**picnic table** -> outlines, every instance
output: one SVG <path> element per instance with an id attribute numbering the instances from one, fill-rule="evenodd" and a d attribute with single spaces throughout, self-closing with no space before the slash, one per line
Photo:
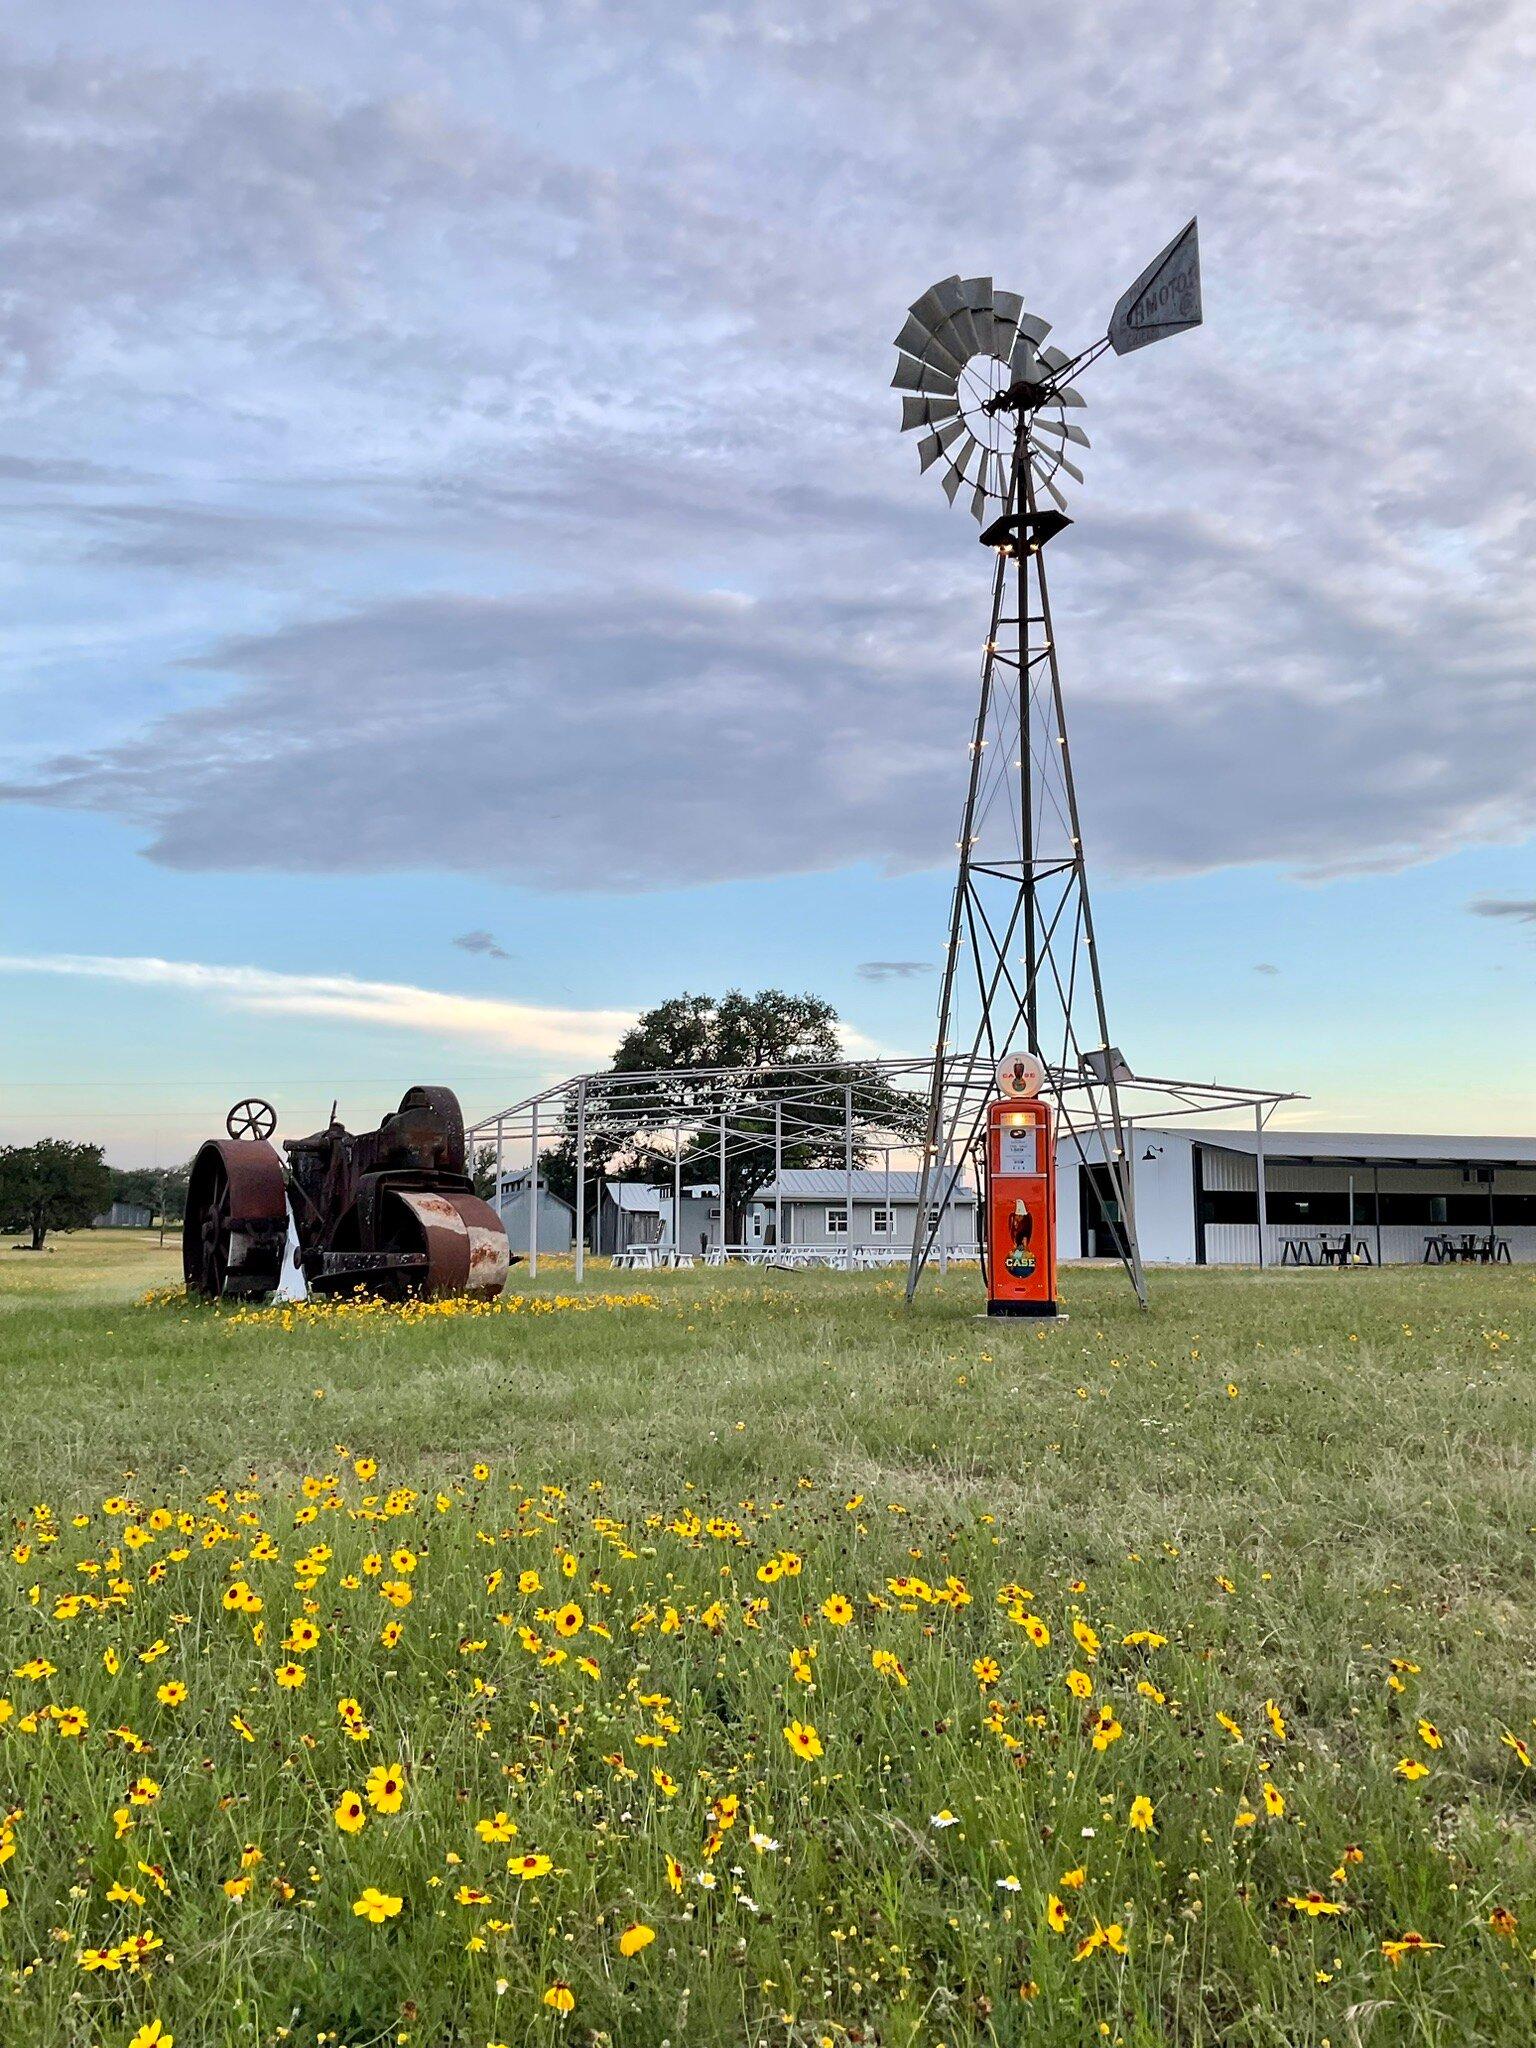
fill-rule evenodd
<path id="1" fill-rule="evenodd" d="M 1449 1230 L 1426 1234 L 1423 1263 L 1513 1263 L 1508 1239 L 1491 1232 L 1485 1234 L 1469 1231 L 1453 1235 Z"/>
<path id="2" fill-rule="evenodd" d="M 1338 1233 L 1299 1234 L 1282 1238 L 1279 1264 L 1335 1266 L 1341 1268 L 1357 1263 L 1374 1264 L 1370 1244 L 1364 1236 L 1346 1231 Z"/>

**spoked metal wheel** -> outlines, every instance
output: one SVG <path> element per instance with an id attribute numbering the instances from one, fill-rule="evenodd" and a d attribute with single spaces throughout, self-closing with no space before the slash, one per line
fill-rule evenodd
<path id="1" fill-rule="evenodd" d="M 189 1181 L 183 1230 L 183 1271 L 187 1290 L 209 1301 L 224 1298 L 261 1299 L 276 1289 L 287 1235 L 287 1208 L 283 1169 L 276 1153 L 264 1140 L 230 1140 L 206 1142 L 196 1157 Z"/>

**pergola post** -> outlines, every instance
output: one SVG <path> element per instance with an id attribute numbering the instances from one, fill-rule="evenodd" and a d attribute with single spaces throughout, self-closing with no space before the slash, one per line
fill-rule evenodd
<path id="1" fill-rule="evenodd" d="M 782 1151 L 782 1099 L 775 1097 L 774 1138 L 774 1172 L 775 1194 L 774 1230 L 776 1249 L 783 1245 Z"/>
<path id="2" fill-rule="evenodd" d="M 720 1117 L 719 1138 L 720 1217 L 720 1248 L 723 1260 L 726 1254 L 727 1240 L 727 1201 L 726 1178 L 727 1154 L 727 1121 L 726 1114 L 723 1110 Z"/>
<path id="3" fill-rule="evenodd" d="M 502 1204 L 503 1136 L 503 1116 L 498 1116 L 496 1122 L 495 1151 L 495 1207 L 500 1215 Z M 473 1160 L 472 1155 L 468 1163 L 473 1171 Z"/>
<path id="4" fill-rule="evenodd" d="M 578 1286 L 584 1281 L 585 1257 L 586 1133 L 586 1082 L 584 1078 L 578 1082 L 576 1132 L 577 1161 L 576 1168 L 577 1223 L 574 1257 L 574 1281 Z"/>
<path id="5" fill-rule="evenodd" d="M 679 1121 L 674 1123 L 673 1213 L 673 1253 L 675 1261 L 681 1254 L 680 1226 L 681 1222 L 681 1125 Z"/>
<path id="6" fill-rule="evenodd" d="M 853 1151 L 852 1084 L 845 1084 L 844 1093 L 845 1128 L 844 1133 L 845 1205 L 845 1254 L 847 1267 L 852 1270 L 854 1254 Z"/>
<path id="7" fill-rule="evenodd" d="M 529 1197 L 530 1207 L 528 1240 L 530 1277 L 536 1277 L 538 1272 L 539 1226 L 539 1108 L 536 1100 L 531 1109 L 531 1157 L 529 1181 Z"/>
<path id="8" fill-rule="evenodd" d="M 1256 1145 L 1255 1151 L 1258 1231 L 1258 1263 L 1261 1270 L 1266 1264 L 1267 1212 L 1267 1196 L 1264 1142 L 1264 1109 L 1261 1103 L 1254 1103 Z"/>

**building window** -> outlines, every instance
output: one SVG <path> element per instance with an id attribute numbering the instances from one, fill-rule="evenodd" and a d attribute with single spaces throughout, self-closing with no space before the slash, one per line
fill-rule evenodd
<path id="1" fill-rule="evenodd" d="M 879 1236 L 888 1236 L 894 1233 L 894 1215 L 891 1207 L 877 1206 L 871 1210 L 871 1234 Z"/>
<path id="2" fill-rule="evenodd" d="M 846 1235 L 848 1231 L 848 1211 L 846 1205 L 828 1206 L 826 1213 L 826 1230 L 828 1235 Z"/>
<path id="3" fill-rule="evenodd" d="M 926 1229 L 930 1234 L 939 1228 L 943 1212 L 942 1205 L 928 1205 L 926 1221 Z"/>

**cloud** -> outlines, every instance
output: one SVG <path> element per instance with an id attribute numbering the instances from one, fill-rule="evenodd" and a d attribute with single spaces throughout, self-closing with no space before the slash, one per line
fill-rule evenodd
<path id="1" fill-rule="evenodd" d="M 1536 899 L 1508 899 L 1478 898 L 1469 903 L 1468 908 L 1475 915 L 1491 918 L 1511 919 L 1522 922 L 1536 922 Z"/>
<path id="2" fill-rule="evenodd" d="M 1254 972 L 1266 976 L 1276 976 L 1281 972 L 1277 965 L 1266 962 L 1254 963 Z"/>
<path id="3" fill-rule="evenodd" d="M 345 975 L 300 975 L 259 968 L 167 960 L 151 956 L 58 955 L 0 955 L 0 971 L 103 980 L 149 988 L 168 988 L 242 1010 L 345 1022 L 470 1042 L 532 1057 L 557 1058 L 578 1067 L 607 1063 L 618 1040 L 635 1019 L 630 1011 L 558 1009 L 506 1000 L 464 996 L 405 984 L 365 980 Z"/>
<path id="4" fill-rule="evenodd" d="M 1529 210 L 1519 11 L 1505 0 L 1445 11 L 1413 37 L 1386 0 L 1363 0 L 1318 39 L 1295 6 L 1253 11 L 1184 0 L 1178 35 L 1126 0 L 1041 23 L 1025 69 L 997 71 L 1008 10 L 800 0 L 708 13 L 461 4 L 434 12 L 429 54 L 274 0 L 267 16 L 292 53 L 280 88 L 232 34 L 130 35 L 101 7 L 83 57 L 14 41 L 0 55 L 0 375 L 11 382 L 0 509 L 58 582 L 22 579 L 20 629 L 68 647 L 86 558 L 92 631 L 53 740 L 36 739 L 0 795 L 128 818 L 161 864 L 379 873 L 404 864 L 505 877 L 508 807 L 532 824 L 514 872 L 537 887 L 634 890 L 872 863 L 900 871 L 952 858 L 986 579 L 972 532 L 894 431 L 889 342 L 907 302 L 936 276 L 994 265 L 1077 345 L 1187 213 L 1203 211 L 1208 326 L 1090 375 L 1088 481 L 1049 560 L 1090 859 L 1098 873 L 1157 876 L 1263 861 L 1309 877 L 1402 865 L 1536 831 L 1531 472 L 1536 443 L 1518 237 Z M 1048 189 L 1051 215 L 1020 271 L 1016 222 Z M 241 847 L 227 821 L 256 808 L 272 828 Z"/>
<path id="5" fill-rule="evenodd" d="M 933 971 L 931 963 L 906 960 L 870 960 L 858 964 L 856 970 L 859 978 L 875 982 L 902 981 L 926 975 Z"/>
<path id="6" fill-rule="evenodd" d="M 491 933 L 482 929 L 475 929 L 456 936 L 452 942 L 454 946 L 469 953 L 483 955 L 505 961 L 510 960 L 513 956 L 502 948 Z"/>

